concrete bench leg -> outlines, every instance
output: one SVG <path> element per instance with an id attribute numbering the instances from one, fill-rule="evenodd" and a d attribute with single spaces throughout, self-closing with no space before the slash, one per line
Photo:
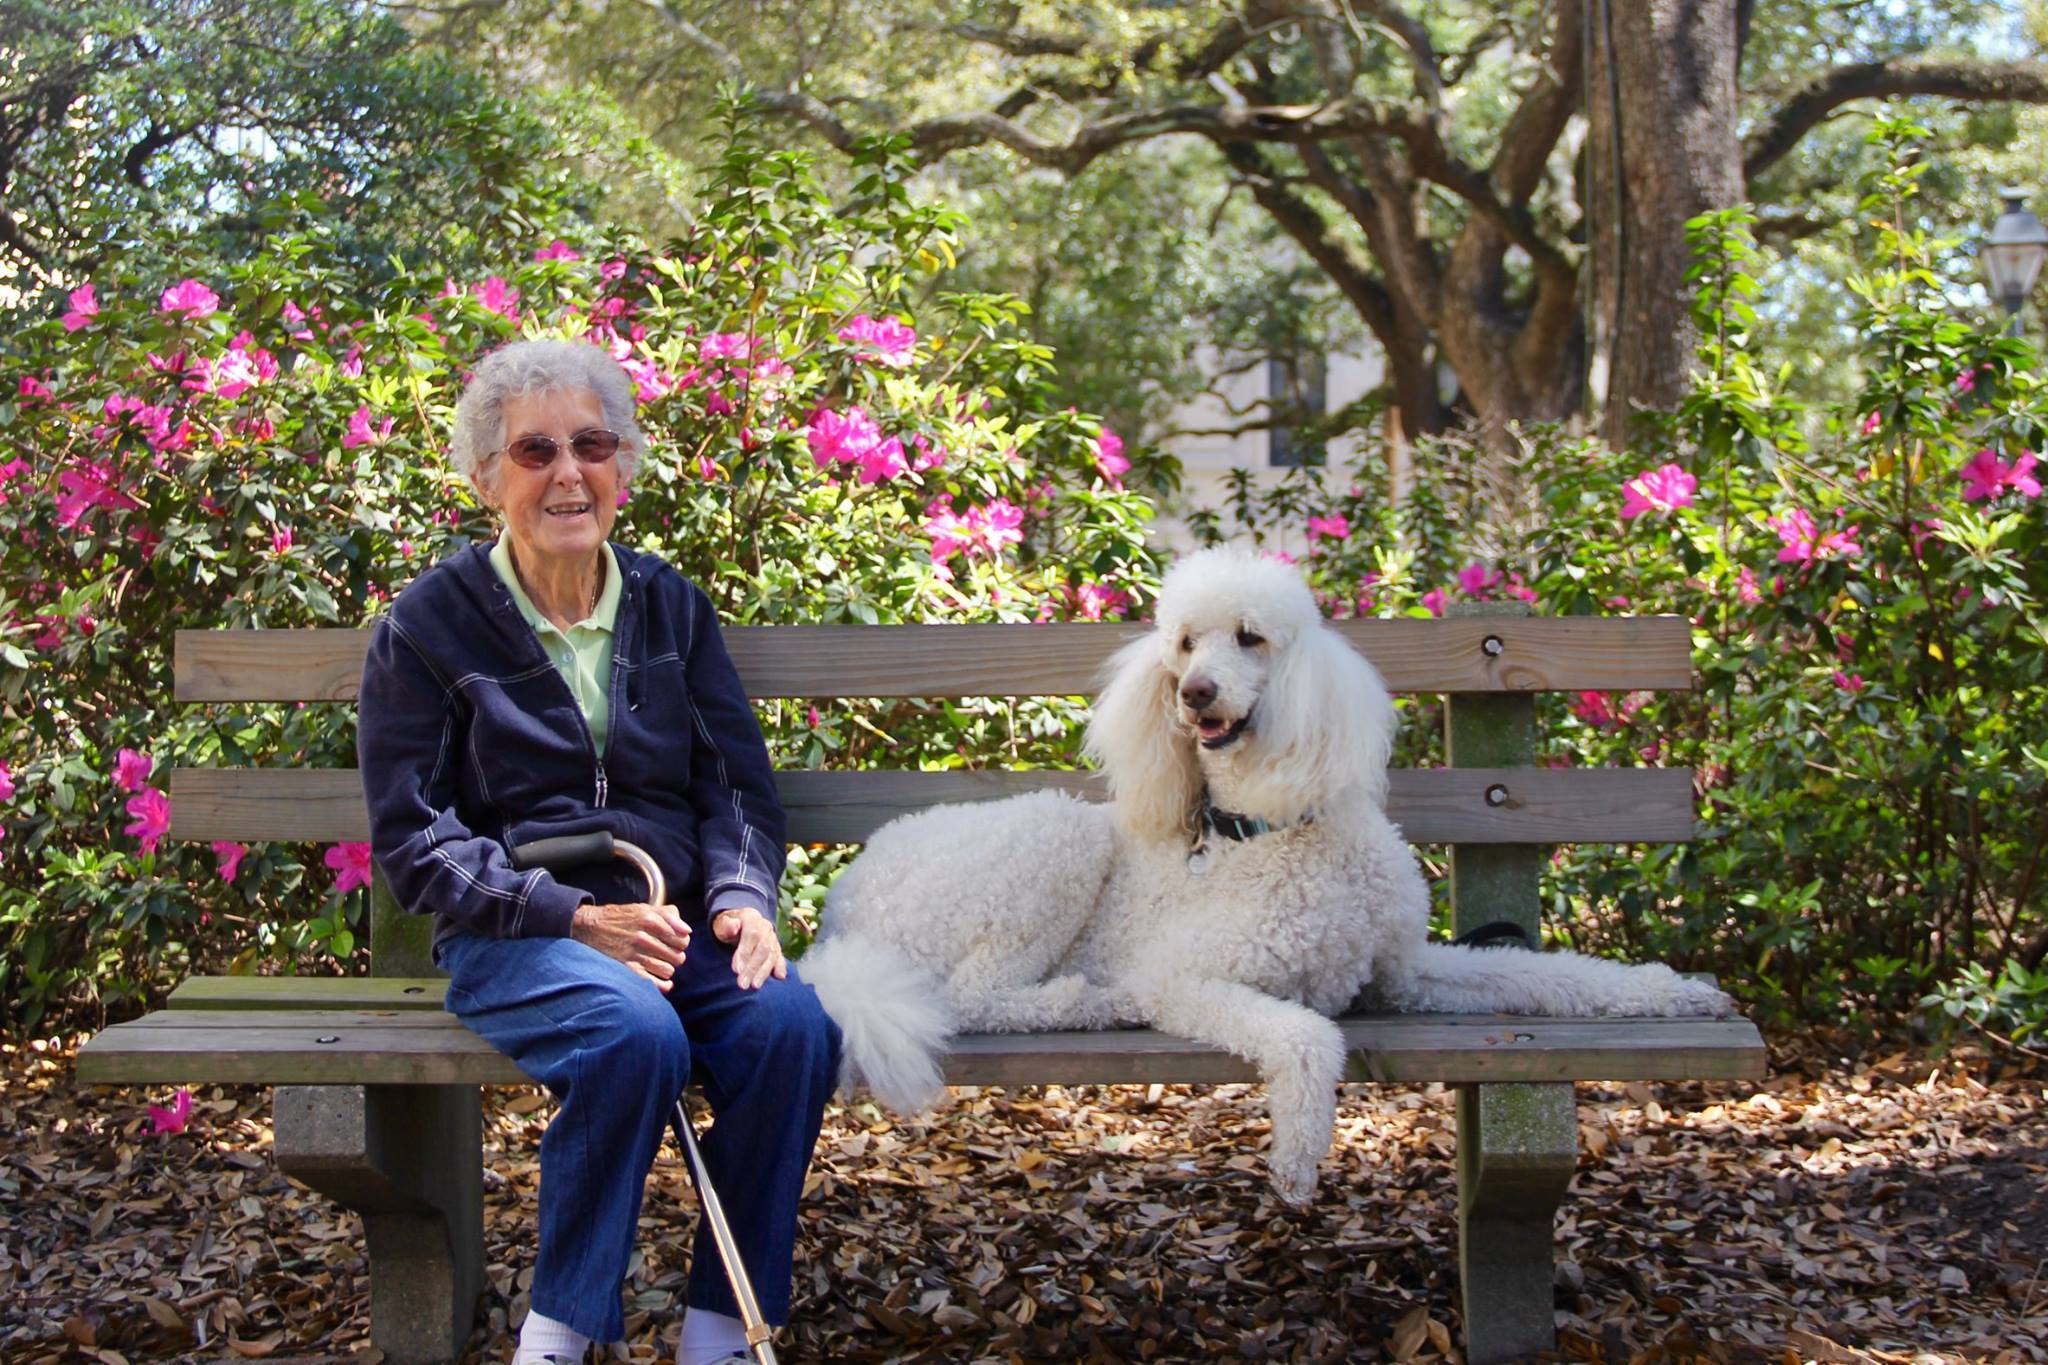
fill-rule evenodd
<path id="1" fill-rule="evenodd" d="M 1466 1358 L 1471 1365 L 1489 1365 L 1522 1359 L 1555 1348 L 1553 1276 L 1554 1216 L 1575 1168 L 1577 1127 L 1573 1085 L 1566 1083 L 1501 1083 L 1461 1087 L 1457 1095 L 1460 1256 Z"/>
<path id="2" fill-rule="evenodd" d="M 280 1168 L 294 1179 L 362 1214 L 370 1266 L 372 1339 L 394 1365 L 455 1361 L 471 1333 L 482 1286 L 482 1187 L 480 1090 L 474 1086 L 380 1085 L 279 1086 L 275 1092 L 275 1148 Z"/>

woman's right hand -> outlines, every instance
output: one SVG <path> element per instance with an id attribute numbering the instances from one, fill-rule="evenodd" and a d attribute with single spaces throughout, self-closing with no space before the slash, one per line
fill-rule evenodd
<path id="1" fill-rule="evenodd" d="M 651 981 L 663 992 L 670 990 L 676 969 L 683 963 L 692 932 L 675 907 L 636 903 L 598 905 L 586 903 L 576 908 L 570 936 L 619 961 Z"/>

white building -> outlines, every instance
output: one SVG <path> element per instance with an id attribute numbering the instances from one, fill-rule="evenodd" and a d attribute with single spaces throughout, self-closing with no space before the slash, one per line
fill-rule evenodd
<path id="1" fill-rule="evenodd" d="M 1305 450 L 1290 427 L 1245 427 L 1265 420 L 1269 399 L 1297 388 L 1309 407 L 1328 414 L 1355 402 L 1383 382 L 1384 366 L 1376 346 L 1363 354 L 1330 354 L 1297 381 L 1284 362 L 1264 360 L 1234 369 L 1212 352 L 1203 352 L 1204 365 L 1219 376 L 1208 392 L 1182 405 L 1169 415 L 1155 443 L 1180 458 L 1184 472 L 1181 493 L 1162 505 L 1152 533 L 1154 541 L 1179 550 L 1193 546 L 1183 516 L 1197 507 L 1223 508 L 1229 474 L 1236 469 L 1249 470 L 1257 487 L 1276 485 L 1296 464 L 1318 461 L 1343 477 L 1371 434 L 1355 431 L 1342 434 L 1323 452 Z M 1306 544 L 1285 544 L 1284 548 L 1300 553 Z"/>

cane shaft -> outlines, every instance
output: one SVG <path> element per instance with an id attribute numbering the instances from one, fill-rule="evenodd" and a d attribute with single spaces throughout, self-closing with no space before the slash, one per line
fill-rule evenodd
<path id="1" fill-rule="evenodd" d="M 675 1102 L 672 1119 L 694 1178 L 704 1216 L 725 1269 L 749 1346 L 759 1365 L 778 1365 L 772 1345 L 772 1328 L 765 1322 L 742 1262 L 738 1248 L 708 1172 L 681 1099 Z"/>

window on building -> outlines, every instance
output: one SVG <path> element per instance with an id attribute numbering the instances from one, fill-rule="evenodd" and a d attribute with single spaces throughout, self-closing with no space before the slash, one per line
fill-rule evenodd
<path id="1" fill-rule="evenodd" d="M 1326 410 L 1326 359 L 1319 352 L 1294 360 L 1271 358 L 1267 365 L 1270 400 L 1275 417 L 1294 418 L 1322 415 Z M 1269 464 L 1275 467 L 1304 465 L 1321 466 L 1326 460 L 1322 444 L 1306 441 L 1299 427 L 1291 421 L 1269 428 Z"/>

